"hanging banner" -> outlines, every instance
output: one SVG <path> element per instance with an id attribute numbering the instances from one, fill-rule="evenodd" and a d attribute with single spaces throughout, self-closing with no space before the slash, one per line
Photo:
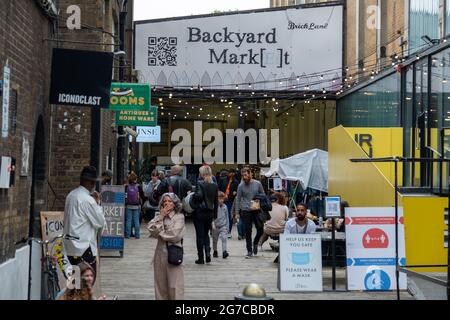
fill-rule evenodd
<path id="1" fill-rule="evenodd" d="M 42 239 L 44 241 L 55 239 L 53 238 L 64 234 L 64 212 L 40 212 Z M 71 265 L 66 255 L 63 254 L 62 239 L 57 239 L 54 243 L 49 245 L 50 252 L 53 259 L 57 262 L 58 268 L 57 267 L 58 280 L 60 288 L 66 288 L 66 276 L 68 269 Z"/>
<path id="2" fill-rule="evenodd" d="M 280 291 L 285 292 L 300 292 L 323 291 L 322 259 L 321 238 L 321 234 L 282 234 L 280 237 L 279 279 Z"/>
<path id="3" fill-rule="evenodd" d="M 153 127 L 157 125 L 157 118 L 158 112 L 156 106 L 151 106 L 149 110 L 140 111 L 132 110 L 126 110 L 116 111 L 116 125 L 121 126 L 140 126 Z"/>
<path id="4" fill-rule="evenodd" d="M 112 110 L 141 110 L 143 111 L 148 110 L 151 104 L 151 93 L 150 86 L 146 84 L 126 83 L 112 83 L 111 88 L 111 93 L 109 109 Z"/>
<path id="5" fill-rule="evenodd" d="M 3 70 L 2 93 L 3 98 L 2 99 L 2 135 L 3 139 L 8 137 L 9 123 L 9 115 L 10 93 L 10 81 L 11 71 L 8 65 L 8 59 Z"/>
<path id="6" fill-rule="evenodd" d="M 113 52 L 107 52 L 89 51 L 54 48 L 53 51 L 51 76 L 50 103 L 60 105 L 85 106 L 107 108 L 109 104 L 111 84 L 111 79 L 113 63 Z"/>
<path id="7" fill-rule="evenodd" d="M 395 270 L 396 266 L 395 259 L 395 208 L 346 208 L 345 216 L 346 226 L 347 279 L 348 289 L 358 291 L 388 291 L 396 289 L 396 283 Z M 398 234 L 399 238 L 399 265 L 402 266 L 406 265 L 403 215 L 403 208 L 399 208 Z M 400 272 L 400 290 L 406 290 L 407 286 L 407 281 L 406 274 Z"/>
<path id="8" fill-rule="evenodd" d="M 135 68 L 142 72 L 146 82 L 153 86 L 180 88 L 199 87 L 210 90 L 303 90 L 306 85 L 313 91 L 328 88 L 336 91 L 340 89 L 342 69 L 343 35 L 343 5 L 322 5 L 318 7 L 298 7 L 256 10 L 241 12 L 140 21 L 135 23 Z"/>
<path id="9" fill-rule="evenodd" d="M 103 185 L 101 189 L 102 203 L 101 203 L 106 222 L 105 226 L 103 229 L 100 241 L 100 249 L 105 250 L 114 250 L 123 251 L 124 247 L 124 235 L 125 213 L 125 186 L 115 186 Z"/>

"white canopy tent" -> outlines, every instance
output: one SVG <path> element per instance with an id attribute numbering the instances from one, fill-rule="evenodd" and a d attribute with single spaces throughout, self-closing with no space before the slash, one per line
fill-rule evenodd
<path id="1" fill-rule="evenodd" d="M 324 192 L 328 192 L 328 153 L 319 149 L 315 149 L 304 153 L 298 154 L 286 159 L 277 159 L 272 161 L 270 169 L 265 175 L 267 177 L 277 176 L 283 179 L 293 181 L 299 181 L 304 189 L 309 188 Z"/>

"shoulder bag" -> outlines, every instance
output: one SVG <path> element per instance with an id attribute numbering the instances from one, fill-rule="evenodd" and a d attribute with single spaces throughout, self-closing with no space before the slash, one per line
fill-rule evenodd
<path id="1" fill-rule="evenodd" d="M 178 266 L 182 264 L 183 260 L 183 256 L 184 252 L 183 247 L 178 246 L 172 244 L 171 246 L 167 241 L 166 243 L 168 254 L 168 263 L 172 265 Z M 182 246 L 183 244 L 183 240 L 181 240 Z"/>

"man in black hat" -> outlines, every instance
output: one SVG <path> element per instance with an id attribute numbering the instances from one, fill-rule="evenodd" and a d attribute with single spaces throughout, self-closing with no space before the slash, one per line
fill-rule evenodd
<path id="1" fill-rule="evenodd" d="M 76 265 L 84 261 L 90 264 L 96 272 L 96 258 L 98 254 L 97 237 L 97 233 L 105 226 L 105 219 L 100 202 L 101 198 L 99 193 L 95 191 L 97 179 L 97 171 L 95 167 L 89 166 L 83 168 L 80 178 L 80 186 L 70 192 L 66 199 L 64 214 L 64 234 L 79 239 L 73 240 L 63 239 L 63 245 L 64 251 L 72 265 Z"/>

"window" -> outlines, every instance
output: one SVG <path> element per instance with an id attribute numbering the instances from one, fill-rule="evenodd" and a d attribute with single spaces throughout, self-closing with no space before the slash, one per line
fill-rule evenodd
<path id="1" fill-rule="evenodd" d="M 410 0 L 409 24 L 409 50 L 411 54 L 426 47 L 427 43 L 422 40 L 422 36 L 427 36 L 431 39 L 439 39 L 439 0 L 429 0 L 425 1 L 421 0 Z"/>
<path id="2" fill-rule="evenodd" d="M 345 127 L 400 127 L 400 78 L 398 73 L 394 73 L 372 84 L 338 100 L 337 105 L 337 113 L 338 125 L 342 125 Z"/>
<path id="3" fill-rule="evenodd" d="M 445 3 L 445 34 L 446 36 L 450 36 L 450 0 L 446 0 Z"/>

